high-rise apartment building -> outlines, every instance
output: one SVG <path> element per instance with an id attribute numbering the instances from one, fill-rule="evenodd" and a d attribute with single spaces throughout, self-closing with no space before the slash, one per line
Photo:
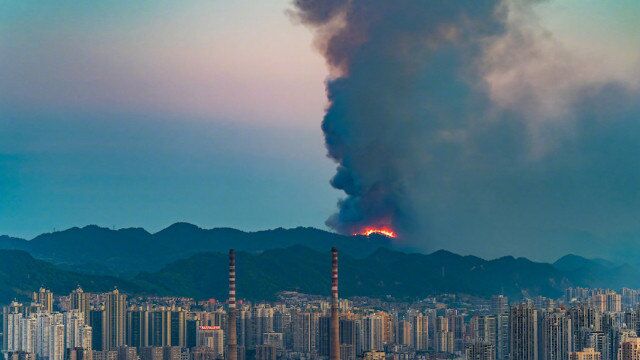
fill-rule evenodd
<path id="1" fill-rule="evenodd" d="M 569 353 L 569 360 L 601 360 L 601 354 L 593 349 L 594 348 L 584 348 L 582 351 L 572 352 Z"/>
<path id="2" fill-rule="evenodd" d="M 66 349 L 65 350 L 65 359 L 68 360 L 93 360 L 92 351 L 93 350 L 89 350 L 82 348 L 68 348 Z"/>
<path id="3" fill-rule="evenodd" d="M 140 360 L 163 360 L 164 356 L 164 352 L 162 347 L 142 347 L 139 352 L 140 356 Z"/>
<path id="4" fill-rule="evenodd" d="M 572 329 L 571 318 L 563 311 L 559 311 L 544 314 L 542 321 L 541 331 L 541 342 L 542 360 L 568 360 L 569 352 L 573 350 L 572 341 L 572 337 L 573 333 Z"/>
<path id="5" fill-rule="evenodd" d="M 52 312 L 53 310 L 53 293 L 49 290 L 44 288 L 40 288 L 37 292 L 32 292 L 32 298 L 33 302 L 41 305 L 43 310 L 43 311 Z"/>
<path id="6" fill-rule="evenodd" d="M 538 360 L 538 333 L 537 335 L 538 326 L 537 311 L 531 302 L 518 304 L 510 309 L 510 351 L 509 360 Z"/>
<path id="7" fill-rule="evenodd" d="M 136 347 L 126 346 L 122 346 L 117 349 L 117 360 L 138 360 L 138 356 Z"/>
<path id="8" fill-rule="evenodd" d="M 592 348 L 595 352 L 599 352 L 602 360 L 615 360 L 612 356 L 613 352 L 612 350 L 615 348 L 617 353 L 617 345 L 613 346 L 612 342 L 613 338 L 612 338 L 611 334 L 606 334 L 601 331 L 593 331 L 589 333 L 588 342 L 588 346 L 582 348 L 585 349 Z"/>
<path id="9" fill-rule="evenodd" d="M 191 360 L 215 360 L 219 359 L 219 355 L 215 353 L 214 349 L 198 347 L 195 347 L 190 350 Z"/>
<path id="10" fill-rule="evenodd" d="M 317 345 L 317 349 L 318 355 L 324 357 L 328 357 L 330 353 L 330 330 L 331 320 L 330 316 L 320 316 L 318 319 L 318 328 Z"/>
<path id="11" fill-rule="evenodd" d="M 496 325 L 497 329 L 496 342 L 496 360 L 507 360 L 509 356 L 510 346 L 510 338 L 509 317 L 509 313 L 504 313 L 506 314 L 496 315 Z"/>
<path id="12" fill-rule="evenodd" d="M 292 327 L 293 325 L 293 350 L 302 353 L 310 353 L 315 350 L 316 330 L 318 322 L 318 317 L 316 313 L 304 311 L 305 312 L 298 312 L 294 313 Z"/>
<path id="13" fill-rule="evenodd" d="M 497 316 L 480 316 L 475 319 L 475 323 L 474 336 L 475 340 L 489 343 L 497 345 L 498 326 L 497 325 Z"/>
<path id="14" fill-rule="evenodd" d="M 622 299 L 621 295 L 616 293 L 617 292 L 609 291 L 605 293 L 606 299 L 606 311 L 611 312 L 617 313 L 622 311 Z"/>
<path id="15" fill-rule="evenodd" d="M 21 313 L 8 313 L 4 315 L 7 341 L 7 352 L 22 352 L 30 354 L 39 359 L 63 360 L 66 348 L 81 348 L 91 351 L 91 327 L 84 325 L 81 313 L 73 311 L 64 314 L 45 312 L 29 313 L 26 317 Z"/>
<path id="16" fill-rule="evenodd" d="M 397 329 L 394 327 L 396 316 L 390 314 L 385 312 L 380 312 L 377 314 L 381 317 L 382 323 L 382 344 L 388 344 L 396 342 Z"/>
<path id="17" fill-rule="evenodd" d="M 362 320 L 362 336 L 363 340 L 362 345 L 362 349 L 364 352 L 377 351 L 383 351 L 383 317 L 378 314 L 366 315 Z"/>
<path id="18" fill-rule="evenodd" d="M 509 312 L 509 308 L 508 297 L 507 297 L 503 295 L 493 295 L 491 299 L 491 313 L 495 315 L 504 314 Z"/>
<path id="19" fill-rule="evenodd" d="M 63 314 L 63 323 L 65 327 L 65 348 L 85 348 L 88 335 L 90 340 L 91 327 L 85 324 L 84 314 L 78 310 L 71 310 Z"/>
<path id="20" fill-rule="evenodd" d="M 20 324 L 20 351 L 31 353 L 34 353 L 35 349 L 35 344 L 37 332 L 37 319 L 36 314 L 31 314 L 27 317 L 21 319 Z"/>
<path id="21" fill-rule="evenodd" d="M 637 342 L 638 337 L 636 332 L 631 329 L 619 329 L 611 333 L 607 334 L 603 342 L 605 345 L 601 351 L 601 355 L 603 360 L 606 358 L 613 360 L 619 360 L 622 353 L 622 344 L 626 342 Z M 597 347 L 595 351 L 599 351 Z"/>
<path id="22" fill-rule="evenodd" d="M 611 290 L 606 291 L 597 293 L 592 295 L 591 300 L 591 305 L 597 310 L 601 313 L 606 312 L 622 312 L 622 296 Z"/>
<path id="23" fill-rule="evenodd" d="M 636 308 L 637 306 L 640 302 L 640 291 L 639 291 L 635 289 L 626 288 L 622 288 L 622 292 L 621 296 L 622 302 L 622 306 L 625 308 Z"/>
<path id="24" fill-rule="evenodd" d="M 64 346 L 65 348 L 64 338 L 65 334 L 63 322 L 63 315 L 58 313 L 40 313 L 36 315 L 37 321 L 37 327 L 35 349 L 36 354 L 38 358 L 45 358 L 54 356 L 64 356 Z M 58 334 L 62 330 L 62 335 Z M 59 352 L 62 351 L 62 355 Z"/>
<path id="25" fill-rule="evenodd" d="M 126 329 L 127 329 L 126 333 L 127 335 L 126 344 L 131 347 L 140 348 L 149 346 L 149 310 L 145 307 L 136 307 L 134 306 L 127 311 L 126 322 L 127 320 Z"/>
<path id="26" fill-rule="evenodd" d="M 180 347 L 176 346 L 164 346 L 163 348 L 162 346 L 163 352 L 163 360 L 182 360 L 182 352 Z"/>
<path id="27" fill-rule="evenodd" d="M 341 344 L 340 349 L 340 359 L 343 360 L 356 360 L 355 352 L 354 348 L 350 345 L 346 344 Z"/>
<path id="28" fill-rule="evenodd" d="M 169 332 L 170 336 L 170 345 L 172 346 L 185 347 L 186 341 L 186 319 L 187 315 L 185 310 L 179 307 L 172 307 L 170 310 Z"/>
<path id="29" fill-rule="evenodd" d="M 249 334 L 250 334 L 252 325 L 251 314 L 251 310 L 247 306 L 242 306 L 234 310 L 237 317 L 236 322 L 237 346 L 242 346 L 246 348 L 253 347 Z M 227 326 L 229 326 L 231 322 L 227 321 Z"/>
<path id="30" fill-rule="evenodd" d="M 5 312 L 3 316 L 3 350 L 9 352 L 16 352 L 21 351 L 22 345 L 21 329 L 23 317 L 23 314 L 19 312 L 17 313 L 13 312 L 7 313 Z"/>
<path id="31" fill-rule="evenodd" d="M 7 352 L 5 355 L 4 359 L 9 360 L 36 360 L 35 354 L 27 352 L 21 351 L 16 351 L 14 352 Z"/>
<path id="32" fill-rule="evenodd" d="M 125 345 L 126 317 L 126 295 L 116 289 L 106 294 L 105 304 L 104 308 L 105 312 L 105 322 L 103 325 L 104 350 L 114 350 L 121 346 Z"/>
<path id="33" fill-rule="evenodd" d="M 450 323 L 449 318 L 441 316 L 436 318 L 436 327 L 434 343 L 434 350 L 438 352 L 453 353 L 454 351 L 454 334 L 449 327 Z"/>
<path id="34" fill-rule="evenodd" d="M 602 317 L 601 312 L 588 303 L 582 303 L 571 307 L 568 311 L 569 316 L 571 317 L 573 334 L 573 346 L 575 351 L 579 351 L 586 347 L 590 346 L 588 342 L 588 335 L 590 332 L 599 331 L 602 329 Z"/>
<path id="35" fill-rule="evenodd" d="M 51 325 L 49 339 L 49 349 L 48 360 L 64 360 L 65 350 L 65 332 L 64 325 L 60 324 Z"/>
<path id="36" fill-rule="evenodd" d="M 148 311 L 149 321 L 148 329 L 149 346 L 154 346 L 158 347 L 167 346 L 171 346 L 170 336 L 171 312 L 163 307 L 162 307 Z"/>
<path id="37" fill-rule="evenodd" d="M 372 350 L 374 351 L 369 351 L 365 352 L 363 356 L 363 360 L 384 360 L 386 359 L 386 355 L 384 351 L 380 351 Z"/>
<path id="38" fill-rule="evenodd" d="M 6 351 L 19 351 L 17 349 L 19 345 L 19 339 L 13 338 L 18 332 L 14 328 L 19 326 L 23 311 L 23 304 L 13 301 L 8 305 L 3 307 L 2 320 L 2 345 L 1 350 Z M 18 316 L 15 314 L 21 314 Z"/>
<path id="39" fill-rule="evenodd" d="M 90 309 L 91 311 L 90 305 L 89 294 L 85 293 L 79 285 L 75 290 L 72 291 L 69 297 L 69 301 L 70 301 L 69 305 L 71 310 L 77 310 L 84 314 L 85 324 L 90 325 Z"/>
<path id="40" fill-rule="evenodd" d="M 220 326 L 199 326 L 196 337 L 196 345 L 197 347 L 214 349 L 213 350 L 217 357 L 218 356 L 222 357 L 224 354 L 224 333 Z"/>
<path id="41" fill-rule="evenodd" d="M 340 319 L 340 332 L 341 354 L 341 359 L 344 360 L 351 359 L 355 359 L 357 351 L 361 344 L 359 339 L 360 333 L 360 322 L 356 320 L 350 319 Z M 349 351 L 348 357 L 343 357 L 343 348 Z M 347 346 L 346 348 L 343 346 Z"/>
<path id="42" fill-rule="evenodd" d="M 465 333 L 466 329 L 465 322 L 465 318 L 463 314 L 459 314 L 457 310 L 452 310 L 448 312 L 447 317 L 449 324 L 449 330 L 453 335 L 453 351 L 463 351 L 464 349 Z"/>
<path id="43" fill-rule="evenodd" d="M 496 355 L 495 354 L 495 345 L 491 343 L 483 341 L 476 341 L 468 344 L 465 349 L 465 360 L 494 360 Z"/>
<path id="44" fill-rule="evenodd" d="M 640 337 L 630 337 L 623 340 L 620 345 L 620 350 L 618 356 L 618 360 L 640 360 Z"/>
<path id="45" fill-rule="evenodd" d="M 103 351 L 106 347 L 106 339 L 104 335 L 107 321 L 106 320 L 106 313 L 105 309 L 103 305 L 102 305 L 96 309 L 90 310 L 90 321 L 92 328 L 92 341 L 93 349 L 97 351 Z"/>
<path id="46" fill-rule="evenodd" d="M 277 309 L 274 313 L 273 328 L 274 332 L 285 333 L 290 332 L 292 319 L 291 313 L 282 309 Z"/>
<path id="47" fill-rule="evenodd" d="M 258 360 L 277 360 L 277 351 L 274 345 L 265 344 L 263 345 L 257 345 L 255 351 L 255 359 Z"/>
<path id="48" fill-rule="evenodd" d="M 142 309 L 138 308 L 130 309 L 127 313 L 127 341 L 133 346 L 143 347 L 144 346 L 173 346 L 184 347 L 186 343 L 186 311 L 178 307 L 161 307 L 163 306 L 152 309 Z"/>
<path id="49" fill-rule="evenodd" d="M 399 339 L 398 343 L 410 347 L 414 347 L 414 338 L 413 325 L 411 321 L 407 320 L 400 320 L 397 327 L 398 329 L 398 339 Z"/>
<path id="50" fill-rule="evenodd" d="M 274 309 L 267 304 L 259 304 L 253 307 L 252 306 L 251 325 L 251 343 L 257 345 L 261 345 L 262 343 L 263 333 L 274 332 Z"/>
<path id="51" fill-rule="evenodd" d="M 272 345 L 279 351 L 284 350 L 284 338 L 283 333 L 273 332 L 267 332 L 269 333 L 264 333 L 263 336 L 262 344 L 268 345 Z"/>
<path id="52" fill-rule="evenodd" d="M 412 343 L 415 349 L 419 351 L 428 349 L 428 327 L 429 325 L 428 318 L 418 311 L 417 313 L 411 314 L 409 318 L 411 322 L 413 334 L 413 338 Z"/>

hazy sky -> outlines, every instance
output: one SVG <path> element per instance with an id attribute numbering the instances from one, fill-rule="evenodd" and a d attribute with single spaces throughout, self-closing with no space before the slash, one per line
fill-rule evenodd
<path id="1" fill-rule="evenodd" d="M 232 226 L 248 230 L 302 225 L 321 226 L 340 195 L 328 185 L 333 165 L 326 157 L 319 125 L 325 103 L 323 82 L 327 72 L 321 58 L 313 49 L 310 33 L 303 27 L 294 25 L 286 14 L 287 1 L 104 1 L 99 4 L 73 1 L 0 1 L 0 233 L 30 237 L 43 231 L 93 223 L 116 227 L 141 226 L 155 231 L 178 220 L 189 221 L 205 227 Z"/>
<path id="2" fill-rule="evenodd" d="M 98 2 L 17 0 L 0 0 L 0 233 L 28 237 L 41 232 L 89 224 L 120 227 L 139 226 L 155 231 L 176 221 L 188 221 L 204 227 L 227 226 L 248 230 L 304 225 L 324 228 L 324 220 L 334 211 L 341 194 L 328 184 L 336 166 L 326 157 L 320 124 L 326 104 L 324 82 L 329 70 L 313 45 L 312 32 L 287 16 L 290 0 L 233 0 L 137 1 L 111 0 Z M 541 24 L 577 58 L 589 58 L 587 81 L 615 80 L 637 88 L 640 61 L 640 2 L 633 0 L 559 0 L 544 2 L 535 9 Z"/>

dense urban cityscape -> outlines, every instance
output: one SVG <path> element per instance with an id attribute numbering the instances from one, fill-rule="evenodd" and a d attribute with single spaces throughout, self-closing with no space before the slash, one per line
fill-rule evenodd
<path id="1" fill-rule="evenodd" d="M 543 297 L 512 299 L 498 293 L 488 299 L 457 294 L 442 294 L 409 302 L 361 297 L 346 299 L 338 299 L 338 268 L 337 251 L 333 250 L 331 297 L 282 291 L 275 302 L 249 302 L 235 299 L 235 253 L 231 250 L 229 258 L 229 298 L 200 301 L 178 297 L 130 297 L 118 290 L 97 294 L 85 292 L 80 286 L 69 294 L 54 294 L 44 287 L 33 292 L 31 302 L 14 301 L 3 307 L 2 326 L 2 350 L 6 360 L 180 360 L 249 359 L 265 360 L 286 359 L 395 359 L 539 360 L 640 360 L 640 337 L 636 336 L 640 323 L 640 290 L 624 288 L 619 292 L 607 289 L 567 288 L 564 297 L 557 299 Z M 243 284 L 239 287 L 255 286 L 260 284 Z"/>
<path id="2" fill-rule="evenodd" d="M 0 360 L 640 360 L 640 0 L 133 0 L 86 1 L 0 0 Z"/>

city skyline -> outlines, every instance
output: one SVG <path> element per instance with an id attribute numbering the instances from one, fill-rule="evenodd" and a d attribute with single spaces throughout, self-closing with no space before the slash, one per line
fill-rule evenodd
<path id="1" fill-rule="evenodd" d="M 0 0 L 0 360 L 640 360 L 640 0 L 55 0 Z"/>
<path id="2" fill-rule="evenodd" d="M 452 293 L 401 302 L 358 297 L 352 300 L 337 299 L 337 266 L 336 249 L 332 249 L 331 270 L 324 273 L 333 280 L 323 297 L 292 292 L 283 293 L 276 302 L 236 302 L 235 281 L 236 262 L 234 250 L 229 250 L 229 296 L 226 302 L 211 299 L 195 302 L 191 298 L 171 297 L 129 297 L 117 289 L 101 294 L 87 293 L 79 286 L 67 296 L 55 296 L 49 289 L 41 288 L 32 293 L 32 302 L 27 305 L 14 301 L 3 307 L 2 326 L 2 351 L 10 359 L 27 360 L 37 358 L 56 360 L 74 359 L 165 360 L 191 359 L 196 360 L 235 359 L 254 358 L 258 360 L 292 359 L 381 360 L 389 356 L 423 360 L 453 358 L 469 360 L 540 360 L 555 359 L 588 360 L 636 360 L 640 355 L 637 331 L 640 327 L 640 290 L 623 288 L 621 293 L 607 289 L 567 288 L 562 297 L 555 299 L 540 296 L 513 301 L 502 295 L 493 295 L 489 298 L 459 297 Z M 340 354 L 330 350 L 339 333 Z M 237 351 L 234 337 L 227 331 L 239 332 Z M 339 322 L 332 319 L 339 313 Z"/>

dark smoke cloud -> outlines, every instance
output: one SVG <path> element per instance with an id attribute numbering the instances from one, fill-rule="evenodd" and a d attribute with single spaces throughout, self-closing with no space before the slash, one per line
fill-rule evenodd
<path id="1" fill-rule="evenodd" d="M 296 0 L 296 18 L 316 30 L 316 42 L 333 72 L 327 83 L 329 105 L 322 124 L 329 156 L 339 164 L 331 184 L 348 195 L 339 202 L 339 211 L 327 220 L 327 224 L 341 233 L 352 233 L 370 224 L 393 226 L 407 243 L 430 249 L 441 247 L 488 256 L 512 253 L 544 258 L 579 248 L 584 254 L 599 253 L 592 247 L 608 243 L 611 235 L 637 231 L 640 212 L 640 125 L 637 93 L 605 76 L 586 77 L 579 61 L 568 54 L 539 26 L 530 8 L 532 2 L 499 1 L 371 0 Z"/>

